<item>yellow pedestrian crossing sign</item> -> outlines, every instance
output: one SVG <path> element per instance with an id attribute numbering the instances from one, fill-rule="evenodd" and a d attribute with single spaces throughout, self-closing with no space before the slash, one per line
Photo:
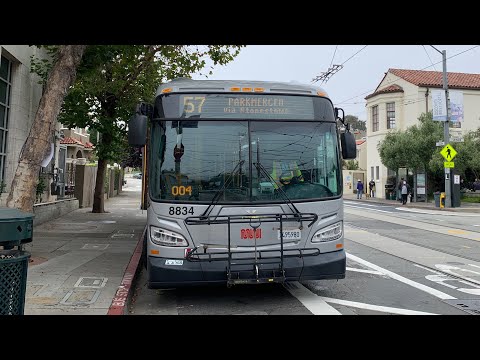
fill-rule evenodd
<path id="1" fill-rule="evenodd" d="M 449 144 L 447 144 L 440 152 L 440 154 L 444 157 L 447 162 L 451 162 L 452 160 L 457 154 L 456 150 Z"/>
<path id="2" fill-rule="evenodd" d="M 454 168 L 454 162 L 444 162 L 444 168 Z"/>

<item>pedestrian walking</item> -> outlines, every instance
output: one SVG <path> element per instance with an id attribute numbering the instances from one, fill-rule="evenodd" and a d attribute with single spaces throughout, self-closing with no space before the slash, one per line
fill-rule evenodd
<path id="1" fill-rule="evenodd" d="M 369 189 L 370 195 L 372 198 L 375 197 L 375 182 L 373 179 L 369 182 L 368 186 L 369 184 Z"/>
<path id="2" fill-rule="evenodd" d="M 362 197 L 364 186 L 361 180 L 359 178 L 357 184 L 356 190 L 357 188 L 357 199 L 362 199 Z"/>
<path id="3" fill-rule="evenodd" d="M 397 189 L 397 199 L 398 201 L 402 201 L 402 187 L 404 182 L 404 178 L 402 177 L 398 184 Z"/>
<path id="4" fill-rule="evenodd" d="M 401 193 L 402 195 L 402 203 L 404 206 L 407 202 L 407 199 L 409 191 L 408 185 L 407 184 L 405 180 L 402 185 Z"/>

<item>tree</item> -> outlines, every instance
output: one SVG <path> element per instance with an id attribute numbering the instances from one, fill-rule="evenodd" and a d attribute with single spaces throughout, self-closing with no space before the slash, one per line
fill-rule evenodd
<path id="1" fill-rule="evenodd" d="M 106 174 L 107 164 L 112 161 L 119 162 L 129 156 L 130 150 L 126 143 L 126 121 L 134 111 L 135 105 L 141 101 L 153 102 L 156 89 L 161 83 L 177 77 L 189 77 L 192 73 L 205 69 L 207 57 L 215 64 L 224 65 L 233 60 L 240 50 L 240 46 L 228 46 L 214 45 L 203 47 L 179 45 L 110 45 L 108 46 L 89 46 L 79 69 L 77 80 L 65 100 L 60 119 L 62 123 L 70 127 L 88 127 L 100 133 L 100 140 L 95 149 L 98 159 L 98 167 L 94 197 L 93 212 L 104 212 L 104 181 Z"/>
<path id="2" fill-rule="evenodd" d="M 343 160 L 342 161 L 342 168 L 345 170 L 357 170 L 359 169 L 359 165 L 358 161 L 350 160 L 347 161 Z"/>
<path id="3" fill-rule="evenodd" d="M 64 99 L 70 87 L 75 81 L 77 68 L 80 63 L 86 47 L 85 45 L 61 45 L 56 49 L 52 68 L 46 74 L 45 88 L 28 136 L 22 148 L 10 192 L 7 198 L 7 207 L 16 208 L 28 212 L 32 212 L 36 194 L 36 189 L 39 179 L 38 175 L 42 161 L 49 151 L 51 134 L 53 130 Z"/>
<path id="4" fill-rule="evenodd" d="M 361 130 L 366 131 L 366 122 L 362 120 L 359 120 L 357 116 L 350 115 L 346 115 L 345 118 L 345 122 L 350 124 L 352 129 Z"/>

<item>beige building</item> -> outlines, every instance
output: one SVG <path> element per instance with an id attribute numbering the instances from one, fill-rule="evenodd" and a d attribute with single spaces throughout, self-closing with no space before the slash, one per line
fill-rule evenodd
<path id="1" fill-rule="evenodd" d="M 364 170 L 368 169 L 367 168 L 367 144 L 366 139 L 359 139 L 361 140 L 356 140 L 357 150 L 357 155 L 355 161 L 357 161 L 359 166 L 359 169 Z"/>
<path id="2" fill-rule="evenodd" d="M 418 118 L 421 114 L 432 110 L 432 100 L 431 89 L 442 89 L 442 72 L 398 69 L 389 69 L 374 92 L 366 97 L 367 119 L 367 179 L 375 178 L 378 197 L 385 197 L 385 185 L 389 176 L 395 175 L 395 169 L 387 169 L 381 162 L 377 147 L 378 143 L 384 138 L 386 133 L 394 129 L 404 130 L 408 127 L 418 123 Z M 461 128 L 450 131 L 459 131 L 464 133 L 470 130 L 474 130 L 480 127 L 480 74 L 469 74 L 448 72 L 448 83 L 449 89 L 463 91 L 464 121 L 457 125 Z"/>

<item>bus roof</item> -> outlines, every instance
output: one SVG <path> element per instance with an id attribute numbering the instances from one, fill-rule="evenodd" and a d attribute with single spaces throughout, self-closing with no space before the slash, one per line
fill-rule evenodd
<path id="1" fill-rule="evenodd" d="M 156 96 L 166 92 L 171 93 L 206 92 L 214 92 L 265 93 L 288 94 L 311 95 L 320 95 L 328 98 L 327 93 L 320 87 L 293 82 L 254 81 L 238 80 L 194 80 L 187 78 L 178 78 L 161 85 L 157 90 Z M 232 88 L 238 88 L 233 91 Z M 249 90 L 242 90 L 244 89 L 251 89 Z"/>

